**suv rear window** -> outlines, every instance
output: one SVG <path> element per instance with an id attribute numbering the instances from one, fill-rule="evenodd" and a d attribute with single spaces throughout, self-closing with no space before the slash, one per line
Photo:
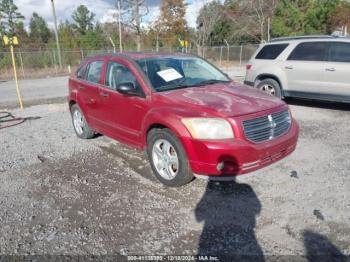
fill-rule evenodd
<path id="1" fill-rule="evenodd" d="M 287 44 L 274 44 L 272 45 L 267 45 L 262 48 L 255 58 L 256 59 L 260 59 L 273 60 L 277 58 L 286 48 L 289 45 Z"/>
<path id="2" fill-rule="evenodd" d="M 293 51 L 288 58 L 288 60 L 305 61 L 326 61 L 329 43 L 325 42 L 306 42 L 304 43 L 300 43 Z"/>

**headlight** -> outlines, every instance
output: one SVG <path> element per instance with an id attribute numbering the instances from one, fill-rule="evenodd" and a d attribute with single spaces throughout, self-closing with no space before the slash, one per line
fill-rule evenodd
<path id="1" fill-rule="evenodd" d="M 230 139 L 234 138 L 233 131 L 230 124 L 226 120 L 218 118 L 185 118 L 181 120 L 191 134 L 193 138 L 198 139 Z"/>

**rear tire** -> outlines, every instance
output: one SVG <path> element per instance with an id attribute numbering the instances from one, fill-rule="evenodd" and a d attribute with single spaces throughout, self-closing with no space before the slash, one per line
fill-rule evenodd
<path id="1" fill-rule="evenodd" d="M 95 132 L 91 129 L 87 123 L 85 118 L 80 108 L 77 104 L 74 104 L 71 108 L 72 121 L 75 133 L 76 133 L 79 138 L 84 139 L 89 139 L 94 137 L 95 136 Z"/>
<path id="2" fill-rule="evenodd" d="M 151 167 L 157 179 L 165 185 L 171 187 L 179 187 L 188 183 L 194 179 L 185 151 L 181 143 L 175 135 L 168 129 L 164 128 L 165 129 L 152 129 L 147 136 L 147 152 Z"/>
<path id="3" fill-rule="evenodd" d="M 282 98 L 282 93 L 281 88 L 279 84 L 276 80 L 269 78 L 261 81 L 257 86 L 258 89 L 267 93 L 271 95 L 275 96 L 279 98 Z"/>

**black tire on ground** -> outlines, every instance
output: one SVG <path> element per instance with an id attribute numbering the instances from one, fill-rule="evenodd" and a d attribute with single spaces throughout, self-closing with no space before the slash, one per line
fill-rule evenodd
<path id="1" fill-rule="evenodd" d="M 183 147 L 181 143 L 178 139 L 173 133 L 173 132 L 166 128 L 159 129 L 158 127 L 154 129 L 150 130 L 147 136 L 147 153 L 150 163 L 153 172 L 159 181 L 165 185 L 171 187 L 179 187 L 189 183 L 194 179 L 188 160 L 187 156 Z M 179 167 L 176 175 L 173 179 L 169 180 L 162 177 L 158 172 L 154 165 L 152 151 L 154 144 L 159 140 L 165 140 L 170 143 L 175 150 L 178 157 Z"/>
<path id="2" fill-rule="evenodd" d="M 264 86 L 268 86 L 272 88 L 273 88 L 274 92 L 273 95 L 271 92 L 270 94 L 275 96 L 279 98 L 283 98 L 282 93 L 282 92 L 281 88 L 279 84 L 276 80 L 269 78 L 267 79 L 265 79 L 258 83 L 257 88 L 260 90 L 265 91 L 263 90 L 262 90 Z"/>
<path id="3" fill-rule="evenodd" d="M 82 139 L 90 139 L 94 137 L 95 135 L 95 134 L 94 130 L 91 129 L 87 123 L 83 113 L 79 106 L 76 104 L 75 104 L 71 106 L 71 110 L 72 122 L 74 130 L 77 136 Z M 79 133 L 76 129 L 75 125 L 74 124 L 74 119 L 73 119 L 75 111 L 77 111 L 81 114 L 83 123 L 82 129 L 82 133 Z"/>

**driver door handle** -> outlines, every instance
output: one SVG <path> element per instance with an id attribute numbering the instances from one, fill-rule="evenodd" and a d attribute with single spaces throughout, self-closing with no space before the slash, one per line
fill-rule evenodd
<path id="1" fill-rule="evenodd" d="M 288 69 L 291 70 L 295 68 L 292 66 L 286 66 L 285 69 Z"/>
<path id="2" fill-rule="evenodd" d="M 331 72 L 335 72 L 337 70 L 334 68 L 326 68 L 326 71 Z"/>

